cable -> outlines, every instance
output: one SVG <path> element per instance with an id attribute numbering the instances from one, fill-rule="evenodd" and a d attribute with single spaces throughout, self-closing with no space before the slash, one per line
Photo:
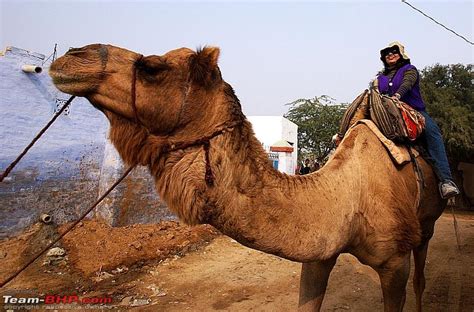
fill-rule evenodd
<path id="1" fill-rule="evenodd" d="M 451 29 L 447 27 L 441 23 L 437 21 L 433 18 L 429 16 L 409 3 L 409 2 L 405 0 L 401 0 L 401 1 L 409 6 L 420 13 L 434 22 L 447 30 L 451 32 L 457 36 L 461 38 L 467 42 L 472 45 L 474 45 L 474 43 L 463 36 L 457 33 Z"/>
<path id="2" fill-rule="evenodd" d="M 42 62 L 42 67 L 52 56 L 52 61 L 50 62 L 54 62 L 55 58 L 56 60 L 57 48 L 57 44 L 55 44 L 54 51 L 49 55 L 47 59 Z"/>

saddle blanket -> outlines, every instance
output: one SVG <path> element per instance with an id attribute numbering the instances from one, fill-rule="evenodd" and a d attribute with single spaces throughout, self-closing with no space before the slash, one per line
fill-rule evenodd
<path id="1" fill-rule="evenodd" d="M 411 161 L 410 153 L 407 146 L 400 144 L 396 144 L 392 141 L 385 137 L 378 128 L 373 121 L 366 119 L 362 119 L 357 122 L 350 128 L 348 132 L 352 130 L 357 124 L 364 124 L 377 136 L 380 141 L 385 147 L 389 153 L 393 161 L 398 165 L 402 165 L 406 163 Z M 419 157 L 419 153 L 415 149 L 411 148 L 412 152 L 415 157 Z"/>

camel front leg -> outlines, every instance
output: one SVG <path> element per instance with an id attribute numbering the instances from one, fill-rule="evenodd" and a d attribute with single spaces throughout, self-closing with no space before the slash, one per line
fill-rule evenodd
<path id="1" fill-rule="evenodd" d="M 406 286 L 410 271 L 410 253 L 391 259 L 381 268 L 376 269 L 380 278 L 384 302 L 384 312 L 401 312 L 405 303 L 406 297 Z"/>
<path id="2" fill-rule="evenodd" d="M 298 311 L 320 311 L 321 306 L 323 301 L 329 276 L 337 260 L 337 256 L 327 260 L 308 263 L 303 263 L 302 267 L 300 283 L 299 302 L 299 306 Z"/>

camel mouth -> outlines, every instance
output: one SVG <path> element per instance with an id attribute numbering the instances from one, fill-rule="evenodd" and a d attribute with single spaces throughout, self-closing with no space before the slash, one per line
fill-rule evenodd
<path id="1" fill-rule="evenodd" d="M 61 76 L 59 77 L 55 77 L 53 78 L 53 82 L 57 89 L 58 89 L 62 92 L 72 95 L 84 97 L 91 92 L 91 89 L 89 84 L 78 82 L 77 79 L 70 79 L 63 77 L 65 76 Z"/>
<path id="2" fill-rule="evenodd" d="M 49 74 L 55 86 L 62 92 L 78 96 L 84 96 L 96 90 L 100 83 L 103 77 L 102 69 L 100 65 L 95 65 L 93 61 L 88 64 L 88 60 L 78 58 L 73 55 L 66 54 L 52 63 L 49 70 Z"/>
<path id="3" fill-rule="evenodd" d="M 49 69 L 49 74 L 52 79 L 54 85 L 61 91 L 68 94 L 78 96 L 85 96 L 90 93 L 97 89 L 100 83 L 101 74 L 86 74 L 78 73 L 70 74 L 63 71 L 59 71 L 52 67 Z"/>
<path id="4" fill-rule="evenodd" d="M 49 74 L 55 86 L 62 91 L 63 88 L 67 88 L 67 86 L 77 82 L 76 78 L 63 73 L 57 72 L 50 69 Z"/>

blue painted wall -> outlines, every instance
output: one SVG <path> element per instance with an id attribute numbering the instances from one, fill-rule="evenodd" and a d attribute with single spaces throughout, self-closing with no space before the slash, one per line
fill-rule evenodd
<path id="1" fill-rule="evenodd" d="M 63 223 L 75 219 L 93 203 L 99 195 L 99 190 L 105 190 L 120 173 L 123 167 L 120 161 L 112 162 L 106 160 L 117 156 L 107 140 L 108 123 L 105 117 L 82 98 L 76 98 L 67 111 L 63 113 L 14 169 L 3 183 L 0 182 L 0 238 L 15 234 L 37 221 L 40 213 L 49 213 L 57 223 Z M 48 64 L 42 64 L 45 56 L 16 48 L 10 46 L 0 58 L 0 168 L 2 172 L 17 156 L 45 124 L 51 119 L 55 112 L 70 96 L 55 89 L 48 74 Z M 97 215 L 112 225 L 124 225 L 137 222 L 146 223 L 173 217 L 154 192 L 152 182 L 146 171 L 142 168 L 135 171 L 125 185 L 121 186 L 99 209 Z M 20 67 L 26 64 L 42 66 L 44 70 L 39 74 L 24 73 Z"/>

